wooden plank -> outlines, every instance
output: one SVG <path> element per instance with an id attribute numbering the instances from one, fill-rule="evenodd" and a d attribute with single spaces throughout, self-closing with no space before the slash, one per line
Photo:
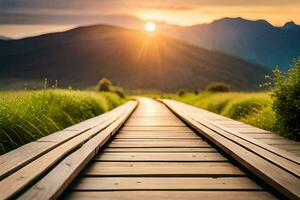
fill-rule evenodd
<path id="1" fill-rule="evenodd" d="M 190 131 L 190 129 L 185 126 L 183 127 L 175 127 L 172 126 L 168 127 L 123 127 L 122 130 L 125 131 L 153 131 L 157 130 L 158 131 Z"/>
<path id="2" fill-rule="evenodd" d="M 191 142 L 200 143 L 198 144 L 207 143 L 204 140 L 199 137 L 198 138 L 186 139 L 181 139 L 183 138 L 178 139 L 174 138 L 176 139 L 165 138 L 167 139 L 155 139 L 151 138 L 145 139 L 146 138 L 141 139 L 135 138 L 137 139 L 121 139 L 115 138 L 112 142 L 116 143 L 127 142 L 125 143 L 134 142 L 155 142 L 153 143 L 160 142 L 167 142 L 171 143 L 176 142 Z"/>
<path id="3" fill-rule="evenodd" d="M 123 190 L 262 190 L 262 188 L 249 179 L 245 177 L 223 177 L 217 178 L 195 177 L 190 178 L 188 177 L 170 177 L 166 178 L 156 177 L 141 177 L 143 178 L 135 177 L 89 177 L 85 178 L 81 178 L 78 183 L 74 186 L 73 190 L 85 190 L 89 191 L 93 190 L 98 191 L 103 191 L 107 190 L 111 191 L 116 190 L 118 191 Z"/>
<path id="4" fill-rule="evenodd" d="M 245 175 L 244 173 L 230 163 L 228 162 L 194 162 L 190 163 L 184 162 L 171 162 L 167 163 L 159 162 L 95 162 L 90 165 L 84 173 L 84 175 L 91 176 L 128 176 L 132 175 L 145 176 L 191 176 L 215 177 L 234 176 L 241 176 Z"/>
<path id="5" fill-rule="evenodd" d="M 95 157 L 96 162 L 97 161 L 154 161 L 152 162 L 159 161 L 188 161 L 192 162 L 192 161 L 196 162 L 201 161 L 226 161 L 227 159 L 220 154 L 218 153 L 213 152 L 209 153 L 205 152 L 206 153 L 189 153 L 191 152 L 179 153 L 174 152 L 168 153 L 129 153 L 123 152 L 121 153 L 103 153 Z"/>
<path id="6" fill-rule="evenodd" d="M 170 128 L 168 127 L 176 128 L 174 127 L 179 128 L 185 128 L 186 126 L 182 124 L 177 125 L 179 124 L 174 125 L 170 124 L 147 124 L 135 125 L 131 125 L 127 124 L 122 127 L 125 129 L 129 129 L 144 128 L 148 130 L 150 130 L 152 128 L 156 129 L 161 128 Z"/>
<path id="7" fill-rule="evenodd" d="M 241 164 L 247 168 L 259 177 L 261 178 L 277 190 L 289 198 L 294 199 L 300 199 L 300 192 L 298 187 L 300 184 L 300 179 L 294 175 L 288 172 L 285 167 L 274 165 L 274 163 L 267 160 L 259 155 L 252 152 L 242 146 L 238 143 L 234 142 L 228 138 L 224 137 L 220 134 L 203 125 L 197 121 L 196 121 L 186 114 L 187 110 L 190 106 L 185 106 L 181 103 L 175 103 L 175 101 L 164 101 L 168 106 L 171 109 L 179 115 L 179 116 L 196 129 L 203 134 L 214 143 L 221 148 L 230 155 Z M 299 168 L 297 169 L 291 169 L 296 171 L 300 169 Z"/>
<path id="8" fill-rule="evenodd" d="M 115 121 L 102 131 L 93 138 L 86 143 L 78 150 L 73 153 L 67 157 L 61 162 L 44 177 L 40 180 L 32 187 L 23 194 L 19 199 L 31 199 L 35 198 L 44 199 L 53 199 L 58 197 L 66 188 L 71 182 L 80 172 L 92 158 L 98 152 L 100 147 L 104 145 L 113 134 L 118 130 L 133 111 L 138 103 L 135 102 L 130 102 L 126 104 L 128 109 Z"/>
<path id="9" fill-rule="evenodd" d="M 76 148 L 105 128 L 118 118 L 118 116 L 123 113 L 126 108 L 127 103 L 126 105 L 121 107 L 120 114 L 113 118 L 104 122 L 93 128 L 69 140 L 36 159 L 30 163 L 9 176 L 4 179 L 0 182 L 0 191 L 1 197 L 5 198 L 10 198 L 29 184 L 31 183 L 57 162 L 61 159 L 68 153 Z"/>
<path id="10" fill-rule="evenodd" d="M 57 143 L 49 142 L 31 142 L 31 143 L 21 146 L 21 147 L 1 156 L 0 159 L 0 180 L 1 180 L 19 169 L 38 157 L 57 146 Z"/>
<path id="11" fill-rule="evenodd" d="M 135 141 L 127 142 L 116 142 L 112 141 L 108 146 L 109 147 L 147 147 L 211 147 L 206 142 L 202 141 L 198 140 L 200 141 L 173 141 L 172 143 L 167 141 L 157 141 L 154 143 L 150 141 L 134 142 Z"/>
<path id="12" fill-rule="evenodd" d="M 243 128 L 239 127 L 241 128 L 229 128 L 240 133 L 247 133 L 250 134 L 248 133 L 256 134 L 254 133 L 259 134 L 263 134 L 261 133 L 269 134 L 273 134 L 269 131 L 264 130 L 257 128 Z"/>
<path id="13" fill-rule="evenodd" d="M 159 129 L 155 130 L 146 129 L 144 130 L 123 130 L 123 129 L 119 132 L 121 133 L 125 132 L 129 132 L 134 133 L 134 132 L 139 133 L 142 131 L 144 133 L 153 133 L 157 132 L 159 133 L 163 132 L 168 133 L 194 133 L 191 129 L 183 130 L 157 130 Z"/>
<path id="14" fill-rule="evenodd" d="M 74 130 L 69 131 L 65 130 L 59 131 L 55 133 L 49 135 L 41 138 L 36 141 L 37 142 L 52 142 L 57 143 L 67 141 L 67 140 L 72 138 L 76 136 L 85 131 L 89 130 L 90 128 L 87 127 L 81 130 L 74 131 Z M 102 123 L 102 121 L 99 122 Z"/>
<path id="15" fill-rule="evenodd" d="M 273 147 L 274 147 L 287 150 L 300 150 L 300 145 L 298 144 L 269 144 Z"/>
<path id="16" fill-rule="evenodd" d="M 82 130 L 67 131 L 65 130 L 59 131 L 48 136 L 43 137 L 38 140 L 24 145 L 20 147 L 1 156 L 0 157 L 0 181 L 6 177 L 34 160 L 45 154 L 56 147 L 73 138 L 78 135 L 83 133 L 90 128 L 86 128 Z"/>
<path id="17" fill-rule="evenodd" d="M 119 139 L 193 139 L 200 138 L 195 135 L 187 136 L 184 135 L 180 136 L 176 135 L 178 136 L 170 135 L 159 135 L 159 136 L 143 134 L 144 135 L 138 135 L 140 136 L 134 135 L 118 135 L 114 138 Z"/>
<path id="18" fill-rule="evenodd" d="M 274 134 L 243 134 L 249 136 L 255 139 L 282 139 L 282 137 L 278 135 Z"/>
<path id="19" fill-rule="evenodd" d="M 89 200 L 95 199 L 104 200 L 152 200 L 196 200 L 202 199 L 207 200 L 258 200 L 258 199 L 265 200 L 275 200 L 276 198 L 267 192 L 259 191 L 114 191 L 110 192 L 108 191 L 102 192 L 104 191 L 98 192 L 95 191 L 91 192 L 80 192 L 72 192 L 65 198 L 68 200 L 80 200 L 84 199 Z"/>
<path id="20" fill-rule="evenodd" d="M 294 145 L 299 146 L 300 149 L 300 143 L 298 142 L 293 141 L 281 138 L 282 139 L 274 139 L 270 138 L 272 139 L 260 139 L 260 141 L 264 142 L 270 145 L 270 144 L 285 145 Z"/>
<path id="21" fill-rule="evenodd" d="M 147 131 L 121 131 L 117 134 L 120 135 L 124 135 L 122 134 L 131 135 L 144 135 L 142 134 L 147 135 L 164 135 L 162 134 L 169 135 L 194 135 L 196 134 L 192 131 L 191 130 L 187 131 L 177 131 L 179 132 L 173 131 L 149 131 L 145 130 Z"/>
<path id="22" fill-rule="evenodd" d="M 102 151 L 105 152 L 215 152 L 218 151 L 214 148 L 207 147 L 199 148 L 185 148 L 187 147 L 177 148 L 170 147 L 168 148 L 106 148 Z"/>

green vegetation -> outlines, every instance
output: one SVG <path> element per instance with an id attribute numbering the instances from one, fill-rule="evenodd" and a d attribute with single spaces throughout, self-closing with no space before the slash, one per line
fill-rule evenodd
<path id="1" fill-rule="evenodd" d="M 248 124 L 268 130 L 274 131 L 275 115 L 272 109 L 272 100 L 269 92 L 264 92 L 249 93 L 243 92 L 225 92 L 221 93 L 209 92 L 203 92 L 196 96 L 194 93 L 188 93 L 181 97 L 168 95 L 172 98 L 194 106 L 208 110 L 236 120 L 239 120 Z"/>
<path id="2" fill-rule="evenodd" d="M 37 91 L 0 92 L 0 152 L 1 154 L 11 150 L 29 142 L 82 121 L 110 110 L 126 101 L 126 99 L 121 97 L 115 93 L 107 92 L 74 91 L 72 90 L 50 90 Z"/>
<path id="3" fill-rule="evenodd" d="M 96 86 L 96 90 L 98 91 L 102 91 L 106 92 L 110 91 L 110 90 L 112 86 L 112 82 L 109 80 L 105 78 L 102 78 L 98 83 Z"/>
<path id="4" fill-rule="evenodd" d="M 276 128 L 282 135 L 298 140 L 300 139 L 300 57 L 294 63 L 293 67 L 286 73 L 279 71 L 278 69 L 274 70 L 274 79 L 275 84 L 273 90 L 272 97 L 274 101 L 273 104 L 273 110 L 275 111 L 276 121 Z"/>
<path id="5" fill-rule="evenodd" d="M 120 96 L 118 97 L 124 98 L 125 96 L 125 94 L 123 88 L 113 85 L 111 81 L 109 79 L 103 78 L 97 83 L 96 87 L 96 91 L 103 92 L 113 92 Z"/>
<path id="6" fill-rule="evenodd" d="M 210 83 L 206 88 L 206 91 L 211 92 L 229 92 L 230 90 L 230 85 L 226 84 L 227 83 L 217 82 L 212 82 L 214 83 Z"/>

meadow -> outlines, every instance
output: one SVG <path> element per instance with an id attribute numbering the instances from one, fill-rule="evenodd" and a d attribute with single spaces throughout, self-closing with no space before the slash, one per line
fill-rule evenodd
<path id="1" fill-rule="evenodd" d="M 208 110 L 212 112 L 217 113 L 230 118 L 241 121 L 245 123 L 267 130 L 274 131 L 275 115 L 274 111 L 272 109 L 272 103 L 271 94 L 268 92 L 232 92 L 216 93 L 204 92 L 198 95 L 188 93 L 182 96 L 175 96 L 174 99 L 178 100 L 191 105 Z"/>
<path id="2" fill-rule="evenodd" d="M 59 130 L 106 112 L 118 106 L 127 101 L 127 98 L 122 98 L 115 93 L 110 92 L 77 91 L 73 90 L 47 89 L 48 90 L 30 91 L 22 91 L 0 92 L 0 154 L 5 153 L 22 145 L 35 140 Z"/>

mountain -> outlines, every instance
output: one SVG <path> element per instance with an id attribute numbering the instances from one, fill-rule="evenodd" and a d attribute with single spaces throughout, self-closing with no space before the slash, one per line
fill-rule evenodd
<path id="1" fill-rule="evenodd" d="M 10 38 L 3 36 L 0 35 L 0 45 L 4 43 L 9 40 L 10 40 Z"/>
<path id="2" fill-rule="evenodd" d="M 291 22 L 287 22 L 282 28 L 286 30 L 295 31 L 299 31 L 300 33 L 300 26 L 296 24 L 292 21 Z"/>
<path id="3" fill-rule="evenodd" d="M 181 89 L 198 89 L 203 88 L 211 81 L 222 81 L 231 84 L 234 88 L 246 90 L 257 89 L 257 85 L 261 82 L 266 71 L 259 66 L 244 61 L 240 59 L 194 46 L 160 34 L 151 34 L 140 31 L 104 25 L 97 25 L 77 28 L 66 32 L 48 34 L 24 39 L 8 41 L 0 46 L 0 79 L 41 79 L 45 77 L 51 80 L 58 80 L 60 86 L 87 87 L 95 85 L 100 78 L 105 77 L 127 89 L 155 89 L 172 92 Z"/>
<path id="4" fill-rule="evenodd" d="M 196 25 L 188 27 L 168 26 L 163 26 L 163 32 L 164 32 L 172 36 L 188 42 L 195 45 L 206 48 L 210 50 L 222 52 L 231 55 L 236 56 L 251 62 L 261 65 L 268 69 L 272 69 L 276 66 L 280 66 L 282 70 L 287 70 L 294 59 L 300 55 L 300 31 L 294 31 L 299 30 L 299 26 L 288 22 L 284 27 L 275 27 L 266 21 L 262 20 L 252 21 L 240 18 L 225 18 L 223 19 L 217 20 L 209 24 Z"/>
<path id="5" fill-rule="evenodd" d="M 0 34 L 0 40 L 10 40 L 11 38 L 5 36 L 1 36 Z"/>

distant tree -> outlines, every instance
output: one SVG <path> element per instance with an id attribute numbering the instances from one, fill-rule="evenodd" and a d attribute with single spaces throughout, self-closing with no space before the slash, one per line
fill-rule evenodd
<path id="1" fill-rule="evenodd" d="M 227 83 L 217 82 L 213 82 L 211 83 L 206 87 L 206 91 L 213 92 L 229 92 L 230 90 L 230 85 L 226 84 Z"/>
<path id="2" fill-rule="evenodd" d="M 98 84 L 96 86 L 96 90 L 99 91 L 110 91 L 111 87 L 112 87 L 112 83 L 109 79 L 103 78 L 98 82 Z"/>

